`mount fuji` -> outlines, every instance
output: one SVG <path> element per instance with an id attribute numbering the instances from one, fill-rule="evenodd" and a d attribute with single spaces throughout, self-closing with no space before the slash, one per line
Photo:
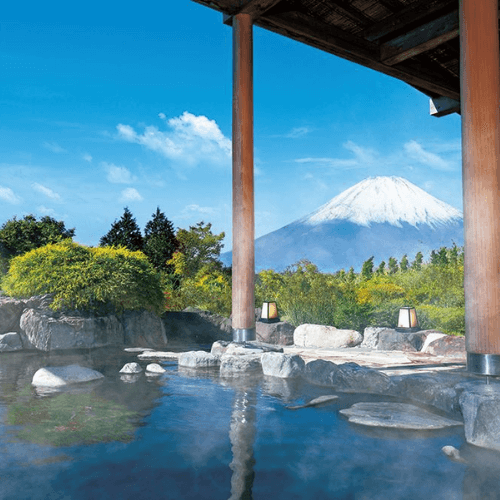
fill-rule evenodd
<path id="1" fill-rule="evenodd" d="M 463 215 L 459 210 L 439 200 L 402 177 L 373 177 L 364 180 L 346 190 L 312 213 L 255 240 L 255 254 L 256 270 L 269 269 L 280 271 L 302 259 L 307 259 L 317 265 L 321 271 L 332 272 L 353 267 L 358 273 L 364 261 L 373 256 L 375 265 L 392 256 L 399 260 L 406 254 L 411 262 L 419 250 L 427 257 L 431 250 L 444 246 L 463 245 Z M 231 251 L 221 255 L 221 260 L 228 266 L 231 262 Z"/>

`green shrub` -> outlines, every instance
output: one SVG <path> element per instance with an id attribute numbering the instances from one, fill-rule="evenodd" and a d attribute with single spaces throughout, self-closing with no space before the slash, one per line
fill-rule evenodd
<path id="1" fill-rule="evenodd" d="M 465 311 L 464 307 L 442 307 L 431 305 L 422 305 L 417 308 L 417 313 L 420 326 L 424 329 L 436 329 L 447 334 L 461 336 L 465 335 Z"/>
<path id="2" fill-rule="evenodd" d="M 124 248 L 94 248 L 83 246 L 67 240 L 61 243 L 47 245 L 12 259 L 9 271 L 2 281 L 2 289 L 9 295 L 16 297 L 26 297 L 49 293 L 55 294 L 51 307 L 55 310 L 79 309 L 100 312 L 132 310 L 145 308 L 158 314 L 164 311 L 164 299 L 159 276 L 143 253 L 139 251 L 133 252 Z"/>

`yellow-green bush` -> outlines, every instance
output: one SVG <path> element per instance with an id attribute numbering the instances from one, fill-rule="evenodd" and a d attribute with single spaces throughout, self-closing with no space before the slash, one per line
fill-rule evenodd
<path id="1" fill-rule="evenodd" d="M 461 336 L 465 335 L 465 312 L 464 307 L 442 307 L 430 305 L 422 305 L 417 308 L 417 312 L 419 323 L 423 329 L 433 328 L 447 334 Z"/>
<path id="2" fill-rule="evenodd" d="M 2 289 L 9 295 L 16 297 L 26 297 L 48 293 L 55 294 L 51 307 L 55 310 L 72 309 L 91 310 L 96 312 L 114 310 L 118 312 L 145 308 L 160 314 L 164 309 L 164 299 L 159 276 L 143 253 L 139 251 L 133 252 L 127 249 L 106 247 L 93 248 L 80 245 L 69 240 L 60 243 L 47 245 L 12 259 L 9 271 L 2 281 Z"/>

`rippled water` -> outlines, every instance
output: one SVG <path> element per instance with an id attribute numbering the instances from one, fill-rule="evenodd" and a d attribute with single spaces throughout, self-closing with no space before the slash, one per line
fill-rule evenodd
<path id="1" fill-rule="evenodd" d="M 201 373 L 179 370 L 174 362 L 160 362 L 168 372 L 158 377 L 148 377 L 142 373 L 135 379 L 122 379 L 118 372 L 125 362 L 138 361 L 135 355 L 116 350 L 99 351 L 45 356 L 16 353 L 0 355 L 0 499 L 143 499 L 156 498 L 179 499 L 392 499 L 474 499 L 495 498 L 500 488 L 496 454 L 488 454 L 465 446 L 461 428 L 433 433 L 400 433 L 385 431 L 371 432 L 348 423 L 337 411 L 356 402 L 371 400 L 371 396 L 339 394 L 339 399 L 325 406 L 292 411 L 285 408 L 334 391 L 297 381 L 292 382 L 263 376 L 242 380 L 220 379 L 216 371 Z M 57 393 L 39 394 L 29 384 L 38 367 L 72 364 L 94 367 L 106 375 L 105 381 Z M 453 445 L 473 457 L 472 466 L 451 462 L 440 452 L 443 445 Z M 140 361 L 144 369 L 148 362 Z"/>

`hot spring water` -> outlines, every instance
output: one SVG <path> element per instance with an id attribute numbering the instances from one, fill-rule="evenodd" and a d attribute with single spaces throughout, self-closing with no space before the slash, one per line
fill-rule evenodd
<path id="1" fill-rule="evenodd" d="M 498 455 L 465 446 L 462 428 L 428 433 L 369 430 L 348 423 L 337 411 L 359 401 L 381 400 L 372 396 L 339 393 L 339 399 L 323 406 L 292 410 L 286 408 L 334 391 L 305 383 L 262 376 L 242 379 L 220 379 L 217 372 L 195 373 L 178 369 L 176 362 L 161 363 L 168 371 L 160 376 L 120 376 L 119 371 L 125 362 L 138 361 L 135 355 L 118 350 L 102 349 L 94 352 L 47 355 L 19 353 L 0 354 L 0 499 L 144 499 L 157 498 L 180 499 L 385 499 L 474 499 L 495 498 L 500 489 Z M 32 376 L 39 367 L 78 363 L 101 371 L 107 377 L 100 383 L 73 387 L 69 390 L 42 394 L 30 386 Z M 440 451 L 445 444 L 461 448 L 473 459 L 467 464 L 453 463 Z"/>

